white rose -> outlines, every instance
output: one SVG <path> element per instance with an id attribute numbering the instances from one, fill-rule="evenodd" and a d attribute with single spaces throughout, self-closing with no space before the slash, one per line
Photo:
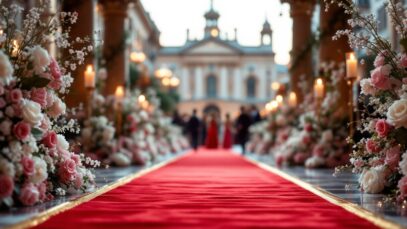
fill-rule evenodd
<path id="1" fill-rule="evenodd" d="M 13 141 L 9 143 L 9 145 L 10 151 L 17 155 L 22 156 L 20 155 L 22 151 L 22 146 L 20 142 L 18 141 Z"/>
<path id="2" fill-rule="evenodd" d="M 375 87 L 372 85 L 371 80 L 370 78 L 365 78 L 367 79 L 362 79 L 360 82 L 361 89 L 361 93 L 367 95 L 372 95 L 376 94 L 377 91 Z"/>
<path id="3" fill-rule="evenodd" d="M 23 99 L 22 106 L 22 115 L 24 120 L 32 125 L 36 126 L 40 124 L 44 117 L 42 113 L 41 112 L 41 108 L 40 104 L 30 100 Z"/>
<path id="4" fill-rule="evenodd" d="M 359 179 L 359 182 L 362 188 L 366 193 L 370 193 L 374 194 L 379 193 L 384 189 L 385 185 L 385 177 L 383 169 L 383 167 L 375 167 L 377 168 L 372 168 L 364 170 Z"/>
<path id="5" fill-rule="evenodd" d="M 12 76 L 14 71 L 12 66 L 10 62 L 8 57 L 4 54 L 4 52 L 0 50 L 0 81 L 6 84 L 8 83 Z"/>
<path id="6" fill-rule="evenodd" d="M 0 174 L 3 174 L 12 177 L 14 177 L 16 172 L 13 164 L 4 159 L 0 159 Z"/>
<path id="7" fill-rule="evenodd" d="M 131 159 L 126 155 L 123 153 L 119 152 L 114 154 L 109 158 L 114 162 L 112 163 L 116 164 L 118 166 L 129 166 L 131 163 Z"/>
<path id="8" fill-rule="evenodd" d="M 107 142 L 111 140 L 112 139 L 113 139 L 115 131 L 115 128 L 111 126 L 106 126 L 103 131 L 102 139 L 103 139 L 102 141 L 106 143 Z"/>
<path id="9" fill-rule="evenodd" d="M 325 164 L 325 160 L 323 158 L 316 156 L 312 156 L 312 157 L 307 159 L 305 163 L 305 166 L 308 168 L 314 168 L 322 166 Z"/>
<path id="10" fill-rule="evenodd" d="M 66 110 L 66 104 L 58 97 L 56 97 L 54 101 L 54 102 L 50 108 L 49 107 L 48 113 L 50 116 L 55 118 L 61 115 L 65 114 Z"/>
<path id="11" fill-rule="evenodd" d="M 395 126 L 397 128 L 402 127 L 407 128 L 407 101 L 406 99 L 402 99 L 394 102 L 389 108 L 387 112 L 387 121 L 391 124 Z"/>
<path id="12" fill-rule="evenodd" d="M 142 110 L 143 111 L 140 111 L 139 115 L 141 119 L 141 120 L 145 121 L 148 120 L 148 113 L 146 111 Z"/>
<path id="13" fill-rule="evenodd" d="M 57 137 L 57 148 L 60 150 L 66 150 L 66 152 L 69 148 L 69 144 L 68 142 L 63 135 L 58 134 Z"/>
<path id="14" fill-rule="evenodd" d="M 155 129 L 153 125 L 149 123 L 148 122 L 145 126 L 145 130 L 150 134 L 153 134 L 155 131 Z"/>
<path id="15" fill-rule="evenodd" d="M 42 182 L 47 179 L 48 175 L 47 170 L 47 166 L 46 162 L 42 159 L 38 157 L 33 157 L 34 165 L 34 174 L 30 176 L 30 181 L 34 183 L 34 184 L 38 184 Z"/>
<path id="16" fill-rule="evenodd" d="M 407 153 L 403 153 L 402 158 L 402 159 L 399 164 L 400 170 L 403 175 L 407 175 Z"/>
<path id="17" fill-rule="evenodd" d="M 43 72 L 45 67 L 46 67 L 50 64 L 50 60 L 51 61 L 47 51 L 41 47 L 39 46 L 34 46 L 30 51 L 31 56 L 31 60 L 33 63 L 36 73 L 41 73 Z"/>

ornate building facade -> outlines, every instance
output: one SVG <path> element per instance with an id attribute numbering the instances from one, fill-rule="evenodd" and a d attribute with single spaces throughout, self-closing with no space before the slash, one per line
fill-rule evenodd
<path id="1" fill-rule="evenodd" d="M 233 116 L 237 115 L 241 105 L 256 105 L 260 108 L 275 95 L 270 86 L 272 82 L 279 82 L 285 84 L 289 81 L 286 67 L 275 63 L 272 41 L 272 31 L 269 21 L 265 21 L 259 34 L 261 39 L 259 46 L 245 46 L 240 44 L 237 39 L 237 33 L 235 29 L 235 37 L 231 39 L 221 37 L 218 22 L 220 15 L 211 5 L 210 10 L 204 14 L 206 25 L 204 29 L 204 37 L 200 39 L 190 39 L 188 30 L 186 42 L 183 46 L 171 47 L 162 47 L 158 53 L 156 65 L 160 68 L 164 66 L 171 69 L 173 73 L 180 78 L 180 85 L 177 89 L 181 99 L 178 109 L 181 114 L 186 113 L 190 114 L 194 108 L 201 112 L 219 112 L 222 116 L 228 112 Z"/>

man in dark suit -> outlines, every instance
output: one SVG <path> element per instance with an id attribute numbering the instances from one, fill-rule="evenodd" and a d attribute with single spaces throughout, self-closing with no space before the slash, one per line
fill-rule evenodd
<path id="1" fill-rule="evenodd" d="M 199 135 L 200 126 L 201 122 L 197 116 L 197 111 L 198 110 L 194 109 L 192 115 L 187 124 L 187 129 L 190 136 L 191 144 L 194 150 L 197 150 L 198 147 Z"/>
<path id="2" fill-rule="evenodd" d="M 244 156 L 245 152 L 245 145 L 249 138 L 249 128 L 252 122 L 250 115 L 248 114 L 244 106 L 240 107 L 240 114 L 237 119 L 236 122 L 236 126 L 237 134 L 236 139 L 237 137 L 237 142 L 241 145 L 242 149 L 242 153 Z"/>

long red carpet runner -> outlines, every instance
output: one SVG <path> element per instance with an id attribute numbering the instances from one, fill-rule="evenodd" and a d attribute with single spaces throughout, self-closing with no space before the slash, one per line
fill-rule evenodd
<path id="1" fill-rule="evenodd" d="M 277 175 L 262 169 L 238 156 L 228 151 L 216 150 L 201 150 L 197 153 L 191 153 L 165 166 L 95 198 L 72 209 L 66 211 L 51 218 L 38 227 L 45 228 L 146 228 L 156 227 L 177 228 L 346 228 L 375 228 L 373 224 L 337 206 Z"/>

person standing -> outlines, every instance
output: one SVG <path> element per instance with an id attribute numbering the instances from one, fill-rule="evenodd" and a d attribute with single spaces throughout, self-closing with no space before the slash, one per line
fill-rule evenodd
<path id="1" fill-rule="evenodd" d="M 253 124 L 258 122 L 261 121 L 261 116 L 256 106 L 254 105 L 252 105 L 251 108 L 250 114 L 252 121 Z"/>
<path id="2" fill-rule="evenodd" d="M 199 135 L 200 128 L 201 122 L 197 116 L 197 111 L 198 110 L 194 109 L 192 115 L 188 121 L 187 124 L 187 131 L 188 131 L 191 143 L 192 146 L 195 151 L 198 149 Z"/>
<path id="3" fill-rule="evenodd" d="M 240 145 L 241 145 L 242 149 L 242 153 L 244 156 L 245 152 L 245 145 L 249 138 L 249 128 L 252 122 L 251 123 L 251 118 L 249 114 L 248 115 L 244 106 L 243 106 L 241 107 L 240 108 L 240 114 L 237 119 L 236 122 L 237 136 L 237 140 Z"/>
<path id="4" fill-rule="evenodd" d="M 207 131 L 206 144 L 206 148 L 210 149 L 214 149 L 218 148 L 218 127 L 215 114 L 212 114 L 210 117 L 209 123 Z"/>
<path id="5" fill-rule="evenodd" d="M 230 118 L 230 114 L 228 112 L 226 115 L 226 119 L 224 125 L 224 130 L 223 143 L 222 145 L 224 149 L 229 149 L 231 148 L 233 143 L 232 138 L 232 123 Z"/>

